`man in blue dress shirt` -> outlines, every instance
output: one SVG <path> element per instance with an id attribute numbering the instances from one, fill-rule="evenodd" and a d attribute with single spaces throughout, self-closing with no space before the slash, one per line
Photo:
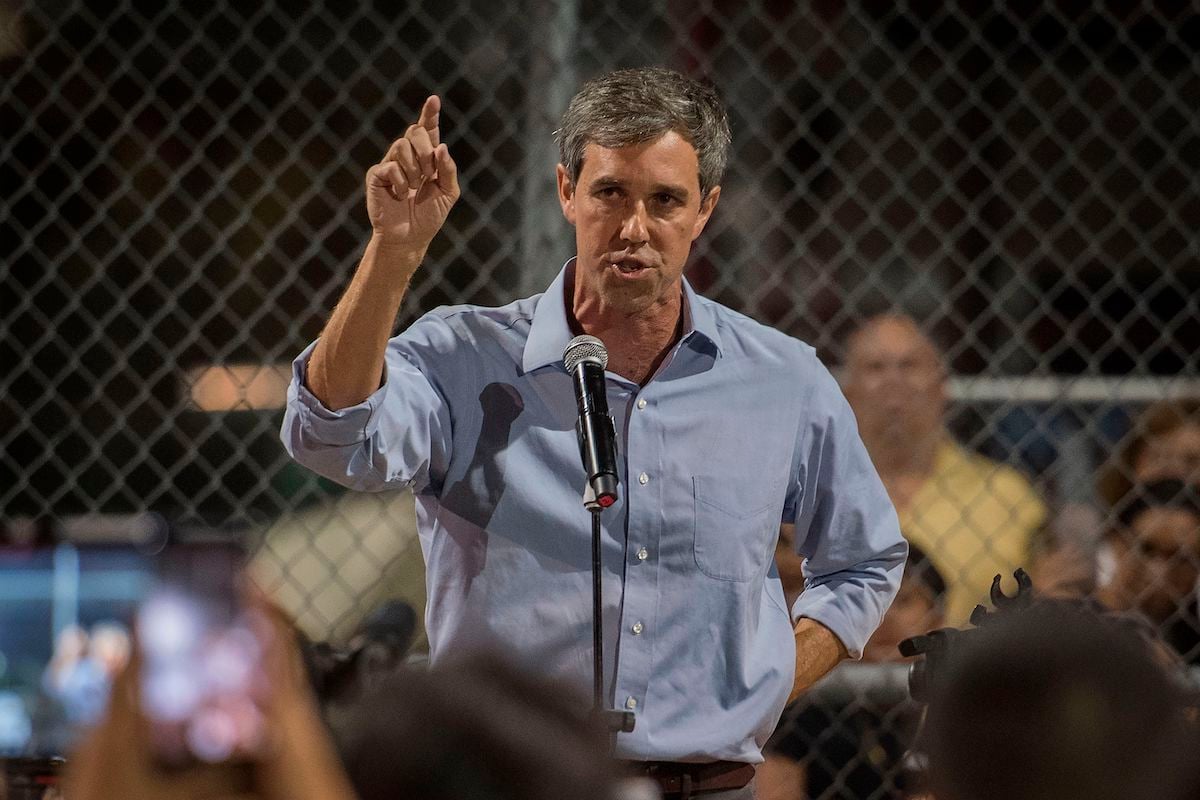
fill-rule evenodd
<path id="1" fill-rule="evenodd" d="M 636 730 L 617 736 L 617 756 L 642 763 L 668 786 L 713 797 L 752 797 L 749 775 L 786 702 L 848 656 L 857 658 L 898 588 L 906 551 L 892 507 L 858 435 L 853 415 L 835 382 L 809 346 L 696 294 L 681 275 L 691 248 L 717 205 L 730 137 L 724 110 L 713 89 L 666 69 L 618 71 L 588 83 L 572 101 L 562 121 L 557 182 L 562 212 L 575 228 L 577 251 L 545 293 L 498 308 L 464 306 L 435 309 L 394 339 L 388 337 L 408 284 L 459 195 L 456 166 L 440 136 L 438 97 L 426 100 L 419 118 L 366 175 L 367 207 L 373 231 L 359 267 L 319 339 L 296 359 L 282 437 L 292 455 L 314 471 L 357 490 L 413 489 L 428 578 L 427 624 L 433 662 L 450 653 L 500 644 L 513 648 L 544 672 L 586 682 L 592 670 L 590 520 L 580 501 L 585 479 L 575 434 L 576 400 L 561 357 L 565 344 L 579 332 L 599 337 L 608 349 L 607 392 L 619 439 L 622 497 L 603 514 L 604 660 L 609 702 L 637 712 Z M 794 523 L 796 548 L 806 559 L 806 589 L 789 611 L 772 560 L 780 523 Z"/>

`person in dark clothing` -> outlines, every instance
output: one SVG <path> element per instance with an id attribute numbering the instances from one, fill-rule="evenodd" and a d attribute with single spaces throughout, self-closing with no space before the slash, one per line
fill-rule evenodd
<path id="1" fill-rule="evenodd" d="M 333 737 L 359 800 L 384 800 L 400 796 L 423 800 L 452 800 L 487 797 L 496 800 L 610 800 L 617 796 L 618 777 L 615 765 L 605 755 L 603 730 L 591 725 L 569 687 L 534 675 L 494 654 L 450 663 L 429 670 L 404 668 L 378 682 L 330 719 Z"/>
<path id="2" fill-rule="evenodd" d="M 1122 616 L 1096 613 L 1079 604 L 1046 602 L 1014 614 L 1002 615 L 963 638 L 934 682 L 921 739 L 933 797 L 944 800 L 1178 800 L 1200 796 L 1200 746 L 1188 692 L 1162 660 L 1152 643 Z"/>

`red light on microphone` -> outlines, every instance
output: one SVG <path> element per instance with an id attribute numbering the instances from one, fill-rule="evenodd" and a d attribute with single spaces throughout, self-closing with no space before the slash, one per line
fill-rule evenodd
<path id="1" fill-rule="evenodd" d="M 615 497 L 612 495 L 606 494 L 602 495 L 598 498 L 598 502 L 601 507 L 606 508 L 610 507 L 615 501 Z"/>

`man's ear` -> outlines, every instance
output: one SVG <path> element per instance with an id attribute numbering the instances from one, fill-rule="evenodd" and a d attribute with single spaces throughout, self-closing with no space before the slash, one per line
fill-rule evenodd
<path id="1" fill-rule="evenodd" d="M 695 241 L 703 230 L 716 206 L 721 190 L 721 186 L 714 186 L 702 200 L 700 204 L 699 214 L 694 224 L 691 237 L 692 241 Z"/>
<path id="2" fill-rule="evenodd" d="M 558 196 L 563 215 L 570 224 L 574 226 L 576 222 L 575 201 L 575 188 L 570 179 L 565 168 L 562 164 L 557 164 L 556 169 Z"/>

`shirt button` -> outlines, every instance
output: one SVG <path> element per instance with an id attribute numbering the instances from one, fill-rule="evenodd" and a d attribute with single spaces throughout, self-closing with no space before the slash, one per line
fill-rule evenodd
<path id="1" fill-rule="evenodd" d="M 648 552 L 645 547 L 641 547 L 637 552 L 636 557 L 637 555 L 638 560 L 643 561 L 648 558 Z"/>
<path id="2" fill-rule="evenodd" d="M 639 635 L 643 632 L 644 628 L 643 623 L 639 621 L 633 624 L 632 631 L 634 635 Z"/>
<path id="3" fill-rule="evenodd" d="M 642 472 L 638 477 L 639 484 L 646 485 L 649 481 L 649 477 L 646 472 Z"/>
<path id="4" fill-rule="evenodd" d="M 645 409 L 647 405 L 647 400 L 644 398 L 639 398 L 636 405 L 638 409 Z"/>
<path id="5" fill-rule="evenodd" d="M 637 705 L 637 700 L 633 696 L 629 696 L 625 702 L 625 707 L 630 710 L 636 709 Z"/>

